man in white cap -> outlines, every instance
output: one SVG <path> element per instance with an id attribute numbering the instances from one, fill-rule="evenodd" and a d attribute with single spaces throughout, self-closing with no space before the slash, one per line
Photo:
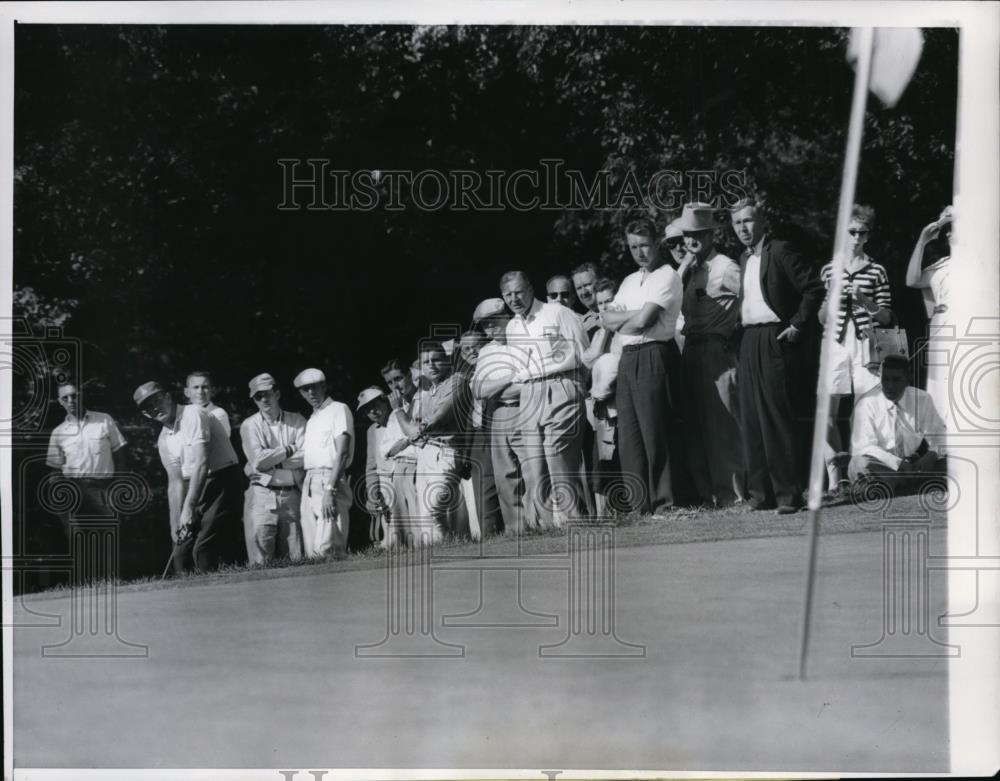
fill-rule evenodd
<path id="1" fill-rule="evenodd" d="M 387 426 L 391 410 L 387 396 L 380 388 L 372 386 L 361 391 L 357 400 L 357 415 L 367 417 L 370 423 L 366 433 L 366 453 L 365 480 L 366 508 L 378 524 L 371 529 L 370 540 L 388 548 L 392 543 L 390 539 L 390 525 L 393 521 L 393 506 L 395 502 L 395 493 L 392 483 L 394 465 L 392 458 L 388 457 L 386 445 Z"/>
<path id="2" fill-rule="evenodd" d="M 665 227 L 663 245 L 669 253 L 669 258 L 668 262 L 678 271 L 688 257 L 688 251 L 685 244 L 684 237 L 684 233 L 679 226 L 680 220 L 674 220 Z"/>
<path id="3" fill-rule="evenodd" d="M 687 462 L 694 491 L 702 503 L 723 507 L 743 499 L 745 478 L 736 383 L 736 357 L 734 339 L 739 317 L 740 267 L 735 261 L 715 250 L 715 236 L 718 225 L 714 207 L 704 203 L 685 204 L 681 218 L 674 223 L 682 232 L 688 256 L 679 270 L 683 287 L 681 332 L 683 336 L 681 369 Z"/>
<path id="4" fill-rule="evenodd" d="M 328 396 L 325 374 L 318 369 L 310 368 L 302 371 L 294 378 L 294 385 L 312 409 L 306 428 L 304 446 L 304 465 L 306 472 L 302 493 L 301 514 L 304 553 L 308 559 L 329 555 L 340 556 L 345 555 L 349 530 L 349 512 L 352 500 L 349 486 L 346 476 L 353 457 L 354 441 L 354 426 L 353 417 L 348 407 Z"/>
<path id="5" fill-rule="evenodd" d="M 509 271 L 501 277 L 500 286 L 504 301 L 515 315 L 506 328 L 507 344 L 512 353 L 516 368 L 514 381 L 522 385 L 520 403 L 521 440 L 517 453 L 524 479 L 526 495 L 534 505 L 534 517 L 542 527 L 561 526 L 569 519 L 581 516 L 589 504 L 583 474 L 582 450 L 585 422 L 582 356 L 589 344 L 581 319 L 561 304 L 539 302 L 527 277 L 522 271 Z"/>
<path id="6" fill-rule="evenodd" d="M 235 528 L 240 514 L 242 486 L 236 455 L 228 439 L 220 435 L 218 429 L 212 426 L 209 414 L 199 405 L 178 405 L 159 383 L 150 381 L 138 386 L 132 397 L 143 415 L 161 425 L 157 444 L 161 460 L 168 475 L 168 499 L 176 511 L 176 527 L 172 530 L 175 544 L 172 559 L 174 570 L 180 573 L 192 568 L 197 572 L 209 571 L 216 566 L 221 548 L 230 528 Z"/>
<path id="7" fill-rule="evenodd" d="M 248 558 L 251 564 L 267 563 L 278 557 L 286 557 L 293 561 L 301 559 L 303 552 L 300 519 L 304 464 L 303 448 L 306 428 L 306 419 L 297 413 L 283 410 L 280 405 L 280 391 L 272 375 L 263 372 L 249 381 L 249 394 L 259 411 L 245 419 L 240 426 L 240 434 L 250 480 L 249 499 L 244 518 Z"/>
<path id="8" fill-rule="evenodd" d="M 473 395 L 482 405 L 482 418 L 489 435 L 489 453 L 503 528 L 507 534 L 517 534 L 523 529 L 525 522 L 525 508 L 522 503 L 523 489 L 523 477 L 516 451 L 521 446 L 520 409 L 521 387 L 513 382 L 516 370 L 514 358 L 506 346 L 506 327 L 511 317 L 501 298 L 491 298 L 481 302 L 474 311 L 473 320 L 489 341 L 480 348 L 476 366 L 469 384 Z"/>

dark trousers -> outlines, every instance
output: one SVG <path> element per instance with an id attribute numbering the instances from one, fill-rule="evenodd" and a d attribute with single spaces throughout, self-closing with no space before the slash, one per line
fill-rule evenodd
<path id="1" fill-rule="evenodd" d="M 471 467 L 471 476 L 480 528 L 483 537 L 496 534 L 503 530 L 503 523 L 493 465 L 491 450 L 491 436 L 488 426 L 474 430 L 467 453 L 467 457 Z"/>
<path id="2" fill-rule="evenodd" d="M 630 509 L 646 513 L 665 511 L 673 506 L 674 500 L 671 473 L 671 450 L 676 448 L 679 433 L 676 418 L 676 410 L 679 400 L 676 383 L 680 357 L 676 342 L 652 342 L 623 349 L 617 381 L 616 404 L 618 411 L 618 446 L 621 468 L 626 478 L 638 481 Z"/>
<path id="3" fill-rule="evenodd" d="M 775 504 L 801 507 L 803 489 L 798 468 L 799 451 L 794 400 L 796 361 L 796 346 L 786 341 L 778 341 L 777 336 L 786 326 L 776 323 L 760 326 L 753 326 L 745 328 L 740 348 L 738 371 L 738 391 L 743 431 L 748 491 L 751 504 L 756 507 Z"/>
<path id="4" fill-rule="evenodd" d="M 742 436 L 739 426 L 739 404 L 736 377 L 736 358 L 724 337 L 713 334 L 701 335 L 695 334 L 687 337 L 681 361 L 684 401 L 686 454 L 693 487 L 700 501 L 724 506 L 744 497 L 745 474 Z"/>
<path id="5" fill-rule="evenodd" d="M 226 543 L 230 528 L 239 522 L 243 504 L 241 472 L 236 464 L 207 476 L 200 498 L 195 504 L 196 516 L 192 535 L 174 546 L 172 559 L 175 572 L 182 573 L 193 568 L 198 573 L 216 568 L 222 546 Z"/>
<path id="6" fill-rule="evenodd" d="M 110 519 L 113 514 L 107 500 L 107 490 L 111 483 L 111 478 L 77 478 L 63 477 L 60 482 L 66 485 L 66 489 L 74 493 L 79 492 L 80 502 L 73 511 L 60 513 L 60 519 L 68 539 L 70 535 L 70 524 L 77 521 L 82 517 L 99 517 Z"/>

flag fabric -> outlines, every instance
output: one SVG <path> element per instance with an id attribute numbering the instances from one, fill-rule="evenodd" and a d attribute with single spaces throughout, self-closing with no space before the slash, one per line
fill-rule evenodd
<path id="1" fill-rule="evenodd" d="M 922 52 L 923 44 L 923 36 L 920 28 L 875 28 L 874 32 L 871 71 L 869 88 L 886 106 L 891 108 L 897 103 L 913 75 Z M 853 28 L 851 33 L 847 54 L 847 61 L 855 65 L 859 56 L 860 37 L 858 28 Z"/>

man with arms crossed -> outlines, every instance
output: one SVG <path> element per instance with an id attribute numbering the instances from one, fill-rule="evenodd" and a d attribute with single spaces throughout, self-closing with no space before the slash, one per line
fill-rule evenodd
<path id="1" fill-rule="evenodd" d="M 674 493 L 671 472 L 671 449 L 676 448 L 679 435 L 675 421 L 679 401 L 676 380 L 680 357 L 675 338 L 676 323 L 681 305 L 681 283 L 677 272 L 665 262 L 658 249 L 658 233 L 649 219 L 630 222 L 626 228 L 626 240 L 633 259 L 639 268 L 623 280 L 615 297 L 616 311 L 608 309 L 601 313 L 602 325 L 618 335 L 622 348 L 616 391 L 619 455 L 622 472 L 638 479 L 645 489 L 636 496 L 633 508 L 643 513 L 662 513 L 674 506 Z"/>
<path id="2" fill-rule="evenodd" d="M 589 344 L 580 317 L 559 303 L 543 303 L 535 298 L 532 286 L 523 271 L 509 271 L 501 277 L 500 286 L 504 301 L 514 314 L 506 329 L 507 345 L 513 357 L 516 369 L 513 381 L 522 385 L 520 399 L 521 441 L 516 454 L 521 466 L 527 499 L 535 507 L 525 515 L 543 527 L 561 526 L 569 519 L 580 516 L 589 504 L 583 474 L 582 448 L 585 420 L 582 356 Z"/>
<path id="3" fill-rule="evenodd" d="M 303 552 L 300 520 L 301 490 L 304 479 L 303 445 L 306 427 L 306 419 L 297 413 L 283 410 L 280 406 L 280 392 L 274 379 L 269 373 L 256 375 L 249 383 L 249 393 L 259 411 L 245 419 L 240 426 L 240 435 L 250 478 L 250 501 L 243 521 L 247 529 L 247 551 L 250 564 L 267 563 L 277 557 L 286 557 L 293 561 L 301 559 Z"/>

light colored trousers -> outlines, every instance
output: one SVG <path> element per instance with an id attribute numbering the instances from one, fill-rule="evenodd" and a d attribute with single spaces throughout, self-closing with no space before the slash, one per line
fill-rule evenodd
<path id="1" fill-rule="evenodd" d="M 326 469 L 311 469 L 306 473 L 301 500 L 300 519 L 302 533 L 303 553 L 308 558 L 321 557 L 331 554 L 342 554 L 346 552 L 349 529 L 349 513 L 352 501 L 351 491 L 346 479 L 341 479 L 337 486 L 338 490 L 335 501 L 336 513 L 333 519 L 323 518 L 324 483 L 329 481 L 332 470 Z"/>
<path id="2" fill-rule="evenodd" d="M 300 520 L 301 510 L 301 493 L 296 487 L 280 491 L 252 484 L 248 487 L 244 518 L 244 528 L 248 559 L 251 564 L 261 564 L 272 560 L 276 557 L 286 557 L 294 561 L 301 559 L 303 552 Z"/>
<path id="3" fill-rule="evenodd" d="M 457 451 L 450 447 L 428 443 L 417 450 L 416 492 L 418 511 L 417 516 L 410 519 L 402 533 L 413 536 L 412 542 L 420 546 L 435 543 L 453 535 L 468 536 L 468 518 L 460 485 L 460 465 Z"/>
<path id="4" fill-rule="evenodd" d="M 580 383 L 574 378 L 562 376 L 524 384 L 519 410 L 520 432 L 508 441 L 520 465 L 524 486 L 525 524 L 530 527 L 562 526 L 567 520 L 584 515 L 589 502 L 587 498 L 582 452 L 585 418 L 584 396 Z"/>

